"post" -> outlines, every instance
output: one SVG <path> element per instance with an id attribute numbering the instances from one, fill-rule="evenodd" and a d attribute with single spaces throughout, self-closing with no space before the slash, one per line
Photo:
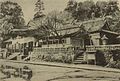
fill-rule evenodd
<path id="1" fill-rule="evenodd" d="M 36 43 L 36 47 L 38 47 L 39 46 L 39 42 L 37 41 Z"/>
<path id="2" fill-rule="evenodd" d="M 36 47 L 36 42 L 34 40 L 33 45 L 33 47 Z"/>

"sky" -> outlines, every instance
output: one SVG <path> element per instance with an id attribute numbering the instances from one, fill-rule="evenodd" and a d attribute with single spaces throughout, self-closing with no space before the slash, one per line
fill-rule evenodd
<path id="1" fill-rule="evenodd" d="M 17 2 L 22 8 L 24 14 L 24 18 L 26 22 L 26 25 L 28 21 L 32 19 L 35 12 L 34 10 L 35 8 L 35 2 L 36 4 L 37 0 L 0 0 L 0 2 L 7 1 Z M 68 0 L 43 0 L 45 9 L 45 13 L 47 13 L 54 10 L 57 10 L 61 11 L 62 10 L 66 7 Z M 85 1 L 83 0 L 75 0 L 79 2 L 81 1 Z M 120 4 L 120 0 L 118 0 L 119 2 Z M 92 0 L 95 1 L 97 0 Z"/>

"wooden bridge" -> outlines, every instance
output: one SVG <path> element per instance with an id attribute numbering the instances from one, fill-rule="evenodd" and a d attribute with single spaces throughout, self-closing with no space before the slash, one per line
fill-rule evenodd
<path id="1" fill-rule="evenodd" d="M 109 50 L 113 50 L 120 49 L 120 44 L 115 44 L 117 45 L 101 45 L 95 46 L 97 45 L 92 45 L 86 46 L 86 52 L 96 52 L 96 50 L 104 50 L 102 51 Z"/>

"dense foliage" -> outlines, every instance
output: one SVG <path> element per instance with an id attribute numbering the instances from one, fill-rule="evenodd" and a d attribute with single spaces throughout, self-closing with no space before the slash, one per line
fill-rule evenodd
<path id="1" fill-rule="evenodd" d="M 38 0 L 35 5 L 36 8 L 35 9 L 36 13 L 34 15 L 34 19 L 39 18 L 45 16 L 45 14 L 43 12 L 44 8 L 44 4 L 42 0 Z"/>
<path id="2" fill-rule="evenodd" d="M 9 23 L 12 23 L 14 28 L 20 28 L 24 27 L 25 23 L 25 21 L 23 17 L 23 15 L 22 8 L 20 7 L 21 6 L 16 3 L 8 1 L 4 2 L 3 1 L 1 5 L 1 9 L 0 13 L 1 13 L 3 18 L 7 17 L 5 18 L 8 18 L 5 20 Z"/>
<path id="3" fill-rule="evenodd" d="M 112 2 L 112 0 L 107 2 L 105 1 L 97 1 L 96 3 L 91 0 L 87 1 L 87 0 L 83 2 L 77 2 L 79 3 L 75 2 L 77 1 L 71 0 L 68 2 L 66 9 L 65 7 L 65 11 L 70 12 L 68 13 L 72 13 L 72 17 L 73 15 L 74 19 L 79 20 L 83 20 L 81 21 L 86 20 L 93 18 L 96 18 L 103 17 L 111 15 L 112 16 L 118 16 L 120 13 L 118 5 L 118 2 L 114 0 Z"/>

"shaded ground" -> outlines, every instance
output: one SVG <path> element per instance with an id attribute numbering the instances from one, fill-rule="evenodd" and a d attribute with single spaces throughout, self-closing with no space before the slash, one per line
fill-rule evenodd
<path id="1" fill-rule="evenodd" d="M 31 80 L 32 81 L 120 81 L 120 73 L 107 72 L 99 71 L 93 71 L 89 70 L 77 69 L 69 68 L 55 67 L 47 66 L 37 65 L 33 65 L 27 64 L 27 66 L 33 70 L 33 76 Z M 20 78 L 16 78 L 12 77 L 14 78 L 5 79 L 0 79 L 0 81 L 25 81 L 25 80 Z M 2 75 L 4 78 L 4 75 L 0 73 L 0 78 L 2 78 Z M 18 64 L 18 68 L 20 65 L 21 64 Z"/>

